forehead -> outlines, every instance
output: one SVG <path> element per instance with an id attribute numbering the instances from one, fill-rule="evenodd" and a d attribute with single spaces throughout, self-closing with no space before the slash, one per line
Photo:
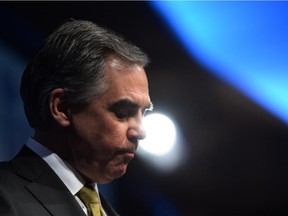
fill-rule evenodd
<path id="1" fill-rule="evenodd" d="M 105 97 L 111 101 L 115 101 L 115 102 L 124 98 L 128 99 L 127 98 L 136 103 L 146 104 L 150 102 L 147 77 L 144 68 L 136 64 L 131 64 L 124 61 L 120 58 L 114 55 L 110 55 L 112 56 L 108 56 L 105 62 L 105 72 L 108 86 L 108 90 L 104 93 Z"/>

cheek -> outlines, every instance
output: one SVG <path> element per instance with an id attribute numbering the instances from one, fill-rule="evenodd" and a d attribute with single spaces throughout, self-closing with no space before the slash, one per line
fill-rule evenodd
<path id="1" fill-rule="evenodd" d="M 101 140 L 105 142 L 103 143 L 105 146 L 120 147 L 123 145 L 125 145 L 125 141 L 127 136 L 127 127 L 122 123 L 110 123 L 112 124 L 107 124 L 106 127 L 101 127 L 101 135 L 102 139 Z"/>
<path id="2" fill-rule="evenodd" d="M 88 116 L 84 118 L 74 118 L 73 130 L 75 131 L 69 134 L 76 134 L 76 137 L 72 137 L 71 141 L 73 142 L 73 152 L 80 157 L 84 157 L 82 156 L 85 155 L 91 159 L 96 157 L 101 158 L 107 158 L 112 156 L 118 149 L 127 144 L 126 142 L 127 138 L 127 124 L 124 122 L 120 122 L 108 113 L 103 114 L 96 117 L 92 115 Z"/>
<path id="3" fill-rule="evenodd" d="M 104 155 L 110 155 L 114 153 L 118 148 L 120 148 L 126 144 L 127 136 L 127 127 L 125 123 L 114 120 L 114 119 L 107 118 L 102 120 L 102 121 L 95 124 L 85 132 L 83 133 L 86 133 L 86 137 L 88 141 L 90 146 L 93 150 L 103 154 Z M 88 133 L 86 132 L 89 131 Z"/>

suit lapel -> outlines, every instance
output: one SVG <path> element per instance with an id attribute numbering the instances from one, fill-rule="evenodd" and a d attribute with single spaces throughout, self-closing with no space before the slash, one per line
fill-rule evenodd
<path id="1" fill-rule="evenodd" d="M 110 204 L 100 192 L 100 197 L 102 206 L 107 214 L 109 216 L 119 216 L 119 215 L 113 208 Z"/>
<path id="2" fill-rule="evenodd" d="M 25 187 L 43 206 L 51 215 L 58 216 L 66 216 L 76 216 L 85 215 L 83 211 L 73 196 L 64 184 L 44 160 L 37 155 L 27 147 L 23 147 L 21 151 L 15 158 L 12 162 L 14 169 L 15 173 L 30 181 Z"/>

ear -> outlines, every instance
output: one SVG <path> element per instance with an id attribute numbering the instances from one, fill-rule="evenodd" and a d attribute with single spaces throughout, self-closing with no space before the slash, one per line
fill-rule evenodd
<path id="1" fill-rule="evenodd" d="M 52 117 L 58 125 L 62 127 L 66 127 L 70 125 L 70 121 L 68 108 L 68 104 L 67 97 L 66 97 L 64 89 L 60 88 L 56 88 L 58 89 L 54 89 L 50 94 L 49 99 L 49 106 L 50 112 Z"/>

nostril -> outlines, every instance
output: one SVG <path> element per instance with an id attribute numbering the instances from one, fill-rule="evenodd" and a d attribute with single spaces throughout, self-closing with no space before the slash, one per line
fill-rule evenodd
<path id="1" fill-rule="evenodd" d="M 138 138 L 136 137 L 130 137 L 129 140 L 130 142 L 136 145 L 138 144 Z"/>

